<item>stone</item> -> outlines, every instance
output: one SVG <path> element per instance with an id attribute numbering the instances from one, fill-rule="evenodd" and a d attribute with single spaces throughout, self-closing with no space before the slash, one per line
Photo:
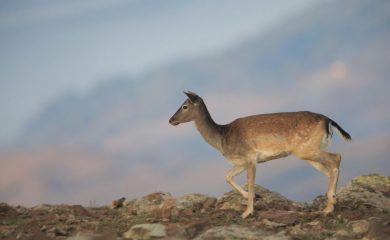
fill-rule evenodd
<path id="1" fill-rule="evenodd" d="M 167 198 L 169 199 L 165 199 L 162 204 L 153 209 L 152 215 L 160 219 L 168 219 L 172 217 L 175 217 L 179 215 L 179 211 L 177 207 L 177 203 L 176 199 L 172 198 Z"/>
<path id="2" fill-rule="evenodd" d="M 15 225 L 4 225 L 0 223 L 0 236 L 3 237 L 7 237 L 11 235 L 13 233 L 14 233 L 17 228 L 17 226 Z"/>
<path id="3" fill-rule="evenodd" d="M 291 225 L 299 221 L 300 215 L 300 213 L 295 211 L 287 211 L 279 210 L 275 210 L 273 211 L 262 211 L 258 213 L 258 217 L 260 220 L 265 219 L 267 219 L 274 222 L 281 223 L 287 225 Z"/>
<path id="4" fill-rule="evenodd" d="M 260 240 L 267 236 L 265 232 L 263 230 L 257 229 L 251 229 L 244 226 L 232 225 L 230 226 L 219 226 L 211 228 L 206 231 L 195 238 L 195 240 L 212 239 L 244 239 L 253 240 L 257 239 Z"/>
<path id="5" fill-rule="evenodd" d="M 217 198 L 209 197 L 203 202 L 203 209 L 205 210 L 209 210 L 214 208 L 217 202 Z"/>
<path id="6" fill-rule="evenodd" d="M 201 209 L 202 208 L 204 204 L 209 198 L 207 195 L 201 194 L 185 194 L 177 199 L 179 209 L 183 209 L 190 208 L 196 211 Z"/>
<path id="7" fill-rule="evenodd" d="M 41 204 L 39 205 L 35 206 L 31 209 L 33 210 L 38 211 L 47 211 L 51 212 L 54 208 L 54 206 L 49 204 Z"/>
<path id="8" fill-rule="evenodd" d="M 111 207 L 112 209 L 116 209 L 120 208 L 124 206 L 124 201 L 125 203 L 126 198 L 123 197 L 119 199 L 113 201 Z"/>
<path id="9" fill-rule="evenodd" d="M 300 208 L 300 204 L 295 204 L 290 200 L 275 192 L 273 192 L 259 185 L 255 185 L 255 195 L 257 196 L 255 200 L 254 205 L 255 210 L 267 210 L 271 209 L 280 210 L 296 210 Z M 217 204 L 217 208 L 223 210 L 230 209 L 242 212 L 246 208 L 247 200 L 242 197 L 238 192 L 233 190 L 233 191 L 228 192 L 223 195 L 218 199 Z"/>
<path id="10" fill-rule="evenodd" d="M 182 224 L 178 223 L 169 223 L 166 227 L 166 232 L 168 237 L 172 238 L 173 237 L 179 238 L 186 239 L 186 235 L 187 235 L 184 228 L 183 228 Z"/>
<path id="11" fill-rule="evenodd" d="M 47 226 L 46 225 L 42 225 L 40 229 L 41 232 L 46 232 L 47 230 Z"/>
<path id="12" fill-rule="evenodd" d="M 264 225 L 269 228 L 272 228 L 283 227 L 287 225 L 283 223 L 279 223 L 271 221 L 267 219 L 264 219 L 260 222 Z"/>
<path id="13" fill-rule="evenodd" d="M 366 220 L 356 220 L 358 221 L 354 221 L 350 222 L 350 225 L 353 232 L 357 234 L 364 234 L 368 232 L 369 231 L 370 223 Z"/>
<path id="14" fill-rule="evenodd" d="M 209 222 L 206 218 L 206 220 L 203 220 L 186 223 L 171 223 L 167 225 L 167 239 L 192 239 L 209 226 Z"/>
<path id="15" fill-rule="evenodd" d="M 289 233 L 292 235 L 304 235 L 306 232 L 302 229 L 302 225 L 300 224 L 298 224 L 294 226 L 289 229 Z"/>
<path id="16" fill-rule="evenodd" d="M 13 218 L 17 217 L 18 213 L 14 208 L 5 203 L 0 203 L 0 220 L 10 219 Z"/>
<path id="17" fill-rule="evenodd" d="M 335 234 L 336 238 L 348 238 L 353 237 L 353 234 L 348 231 L 345 229 L 341 229 L 337 231 L 336 232 Z"/>
<path id="18" fill-rule="evenodd" d="M 390 230 L 389 211 L 386 206 L 386 202 L 390 197 L 388 193 L 388 178 L 377 174 L 356 177 L 340 190 L 334 214 L 325 215 L 315 208 L 326 202 L 326 197 L 317 198 L 313 203 L 295 203 L 262 187 L 256 186 L 255 212 L 252 217 L 247 219 L 242 219 L 241 214 L 246 206 L 246 200 L 236 192 L 232 191 L 223 195 L 218 199 L 201 194 L 188 194 L 175 198 L 168 193 L 157 192 L 124 203 L 120 209 L 113 209 L 109 206 L 85 208 L 80 205 L 50 205 L 44 204 L 31 208 L 9 206 L 5 204 L 0 204 L 0 238 L 9 239 L 65 239 L 123 239 L 127 238 L 136 239 L 257 239 L 261 240 L 322 239 L 330 240 L 343 239 L 347 240 L 352 239 L 390 239 Z"/>
<path id="19" fill-rule="evenodd" d="M 287 235 L 285 231 L 281 231 L 277 233 L 263 238 L 261 239 L 265 240 L 291 240 L 292 238 Z"/>
<path id="20" fill-rule="evenodd" d="M 67 238 L 66 240 L 92 240 L 97 238 L 90 237 L 92 236 L 82 235 L 78 235 L 76 236 Z M 99 237 L 98 239 L 100 239 Z"/>
<path id="21" fill-rule="evenodd" d="M 206 219 L 198 221 L 188 223 L 183 226 L 184 230 L 186 234 L 186 238 L 192 239 L 207 227 L 209 226 L 209 221 Z"/>
<path id="22" fill-rule="evenodd" d="M 346 186 L 361 188 L 368 190 L 368 191 L 379 192 L 388 197 L 390 197 L 390 178 L 387 176 L 385 176 L 377 174 L 370 174 L 368 175 L 358 176 L 352 179 L 348 185 Z"/>
<path id="23" fill-rule="evenodd" d="M 59 227 L 55 227 L 52 229 L 52 233 L 53 232 L 55 236 L 68 236 L 69 234 L 67 231 Z"/>
<path id="24" fill-rule="evenodd" d="M 70 209 L 72 214 L 77 217 L 90 216 L 90 214 L 88 210 L 82 206 L 80 205 L 73 205 L 69 206 Z"/>
<path id="25" fill-rule="evenodd" d="M 159 223 L 154 223 L 156 224 L 138 224 L 131 227 L 128 231 L 123 234 L 123 237 L 127 239 L 145 239 L 160 238 L 164 238 L 166 235 L 166 227 L 163 225 Z"/>
<path id="26" fill-rule="evenodd" d="M 180 211 L 180 215 L 187 217 L 191 217 L 194 213 L 193 209 L 189 208 L 185 209 L 184 209 Z"/>
<path id="27" fill-rule="evenodd" d="M 163 205 L 164 202 L 169 199 L 173 199 L 172 195 L 169 193 L 160 192 L 156 192 L 134 200 L 130 201 L 126 203 L 126 206 L 132 214 L 136 215 L 145 214 L 151 214 L 157 209 L 161 209 Z"/>
<path id="28" fill-rule="evenodd" d="M 376 174 L 372 174 L 368 175 L 360 176 L 354 178 L 344 187 L 340 189 L 336 196 L 338 201 L 338 207 L 346 209 L 355 209 L 364 207 L 369 208 L 376 208 L 385 210 L 390 212 L 390 179 L 389 177 Z"/>
<path id="29" fill-rule="evenodd" d="M 74 224 L 76 222 L 76 218 L 75 215 L 71 214 L 69 214 L 66 220 L 66 223 L 69 224 Z"/>

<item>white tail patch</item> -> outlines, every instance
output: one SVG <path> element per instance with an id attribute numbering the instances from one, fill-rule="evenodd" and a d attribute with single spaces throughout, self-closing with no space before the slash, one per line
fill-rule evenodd
<path id="1" fill-rule="evenodd" d="M 329 135 L 324 135 L 322 138 L 320 148 L 322 150 L 326 150 L 330 144 L 331 143 L 331 139 L 332 135 L 330 132 Z M 330 130 L 331 132 L 331 128 L 330 126 Z"/>

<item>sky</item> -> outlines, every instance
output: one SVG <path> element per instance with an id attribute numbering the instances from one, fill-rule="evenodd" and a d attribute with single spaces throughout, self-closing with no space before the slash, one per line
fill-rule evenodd
<path id="1" fill-rule="evenodd" d="M 0 113 L 1 119 L 0 144 L 4 144 L 15 139 L 28 121 L 38 114 L 49 103 L 65 93 L 74 91 L 87 92 L 99 83 L 123 75 L 140 75 L 158 66 L 179 60 L 216 52 L 239 43 L 251 36 L 268 30 L 289 16 L 296 14 L 306 8 L 321 1 L 317 0 L 285 1 L 287 0 L 263 1 L 248 0 L 244 2 L 231 0 L 189 1 L 115 0 L 111 1 L 95 0 L 80 1 L 74 0 L 51 1 L 43 0 L 33 1 L 28 0 L 0 1 Z"/>
<path id="2" fill-rule="evenodd" d="M 387 76 L 388 72 L 390 32 L 383 21 L 389 21 L 390 4 L 380 7 L 371 4 L 369 0 L 346 0 L 340 4 L 326 0 L 276 1 L 245 0 L 173 1 L 157 0 L 84 0 L 36 0 L 0 1 L 0 201 L 30 206 L 42 203 L 107 204 L 119 197 L 133 198 L 157 191 L 167 191 L 176 194 L 196 192 L 217 196 L 232 189 L 224 180 L 224 175 L 231 166 L 213 149 L 204 142 L 191 123 L 173 127 L 168 124 L 168 119 L 185 99 L 183 91 L 189 88 L 202 96 L 217 123 L 226 123 L 240 116 L 269 112 L 309 110 L 325 114 L 337 122 L 353 136 L 353 143 L 344 143 L 336 134 L 330 149 L 343 155 L 340 186 L 355 176 L 375 172 L 389 175 L 390 113 Z M 258 165 L 257 183 L 295 200 L 308 201 L 326 190 L 326 177 L 302 161 L 290 157 L 283 160 Z M 245 173 L 237 178 L 244 185 Z"/>

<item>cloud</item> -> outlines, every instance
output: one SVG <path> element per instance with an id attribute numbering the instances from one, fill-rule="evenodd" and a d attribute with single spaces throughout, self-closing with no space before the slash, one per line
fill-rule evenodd
<path id="1" fill-rule="evenodd" d="M 39 150 L 1 153 L 0 157 L 2 166 L 0 170 L 0 201 L 5 201 L 11 204 L 21 204 L 29 206 L 45 202 L 52 203 L 77 203 L 88 205 L 91 201 L 100 204 L 107 204 L 117 197 L 135 198 L 156 191 L 167 191 L 177 195 L 192 192 L 199 192 L 217 196 L 232 189 L 224 180 L 225 174 L 231 166 L 222 156 L 209 156 L 205 158 L 191 152 L 183 153 L 168 152 L 157 153 L 162 154 L 161 159 L 145 158 L 118 159 L 100 152 L 93 153 L 80 150 L 52 149 Z M 257 183 L 280 193 L 295 200 L 309 200 L 326 191 L 327 178 L 306 163 L 294 157 L 289 157 L 257 165 Z M 387 134 L 380 137 L 354 140 L 351 144 L 341 143 L 332 147 L 331 151 L 340 152 L 343 157 L 340 175 L 340 185 L 344 184 L 354 176 L 375 172 L 390 175 L 387 157 L 390 153 L 388 149 L 390 138 Z M 246 174 L 244 173 L 236 178 L 241 184 L 245 184 Z"/>
<path id="2" fill-rule="evenodd" d="M 101 0 L 87 1 L 76 1 L 73 0 L 69 1 L 54 1 L 56 2 L 38 1 L 33 5 L 26 3 L 23 5 L 19 6 L 15 3 L 14 7 L 10 7 L 0 12 L 0 28 L 9 27 L 13 27 L 22 26 L 33 23 L 39 23 L 43 21 L 51 21 L 60 19 L 66 17 L 71 17 L 77 15 L 86 14 L 89 12 L 97 11 L 115 5 L 119 4 L 125 1 L 121 0 L 105 1 Z"/>
<path id="3" fill-rule="evenodd" d="M 225 183 L 224 176 L 230 165 L 204 142 L 191 123 L 173 127 L 167 123 L 169 116 L 161 108 L 175 84 L 166 84 L 171 76 L 168 70 L 166 75 L 156 74 L 154 84 L 140 84 L 137 93 L 141 98 L 134 106 L 122 105 L 105 112 L 94 121 L 80 138 L 87 141 L 91 138 L 100 144 L 93 149 L 84 149 L 76 147 L 64 149 L 58 146 L 43 146 L 34 150 L 16 149 L 0 153 L 0 200 L 15 204 L 31 205 L 46 202 L 56 203 L 69 202 L 86 204 L 90 201 L 101 203 L 108 203 L 114 198 L 123 196 L 131 198 L 157 191 L 167 191 L 179 194 L 190 192 L 208 193 L 216 196 L 231 189 L 229 185 Z M 268 83 L 272 88 L 258 89 L 259 84 L 252 88 L 249 81 L 242 87 L 240 79 L 250 79 L 250 74 L 246 67 L 235 66 L 234 61 L 227 66 L 218 62 L 196 66 L 212 74 L 217 67 L 221 75 L 216 77 L 227 81 L 221 86 L 205 79 L 204 93 L 198 92 L 205 100 L 214 119 L 220 123 L 227 123 L 239 117 L 254 114 L 283 111 L 310 110 L 328 115 L 348 129 L 355 140 L 351 143 L 343 143 L 336 137 L 331 150 L 342 154 L 343 158 L 339 183 L 343 184 L 355 175 L 377 172 L 389 175 L 389 131 L 390 113 L 387 75 L 388 51 L 388 36 L 359 52 L 363 57 L 335 58 L 306 71 L 302 78 L 281 84 L 277 82 Z M 258 165 L 257 182 L 294 199 L 309 200 L 315 195 L 324 193 L 326 189 L 326 177 L 301 160 L 290 157 Z M 75 14 L 82 9 L 72 12 L 78 3 L 73 1 L 64 5 L 50 5 L 36 12 L 18 12 L 14 16 L 25 14 L 25 18 L 10 18 L 11 24 L 20 24 L 16 21 L 40 21 Z M 138 113 L 155 110 L 154 106 L 158 106 L 159 113 L 139 116 Z M 236 179 L 241 183 L 245 183 L 245 172 Z M 190 75 L 192 71 L 181 70 L 190 77 L 200 77 Z M 70 139 L 79 143 L 79 137 Z M 107 3 L 98 2 L 99 7 Z M 149 38 L 152 42 L 157 39 Z"/>
<path id="4" fill-rule="evenodd" d="M 162 144 L 167 140 L 174 141 L 180 139 L 186 138 L 193 135 L 194 132 L 192 128 L 192 124 L 180 125 L 180 127 L 172 127 L 168 122 L 168 118 L 158 118 L 157 120 L 150 119 L 135 123 L 136 124 L 129 123 L 126 128 L 110 136 L 103 140 L 104 151 L 115 154 L 124 153 L 137 153 L 159 149 Z"/>
<path id="5" fill-rule="evenodd" d="M 0 194 L 1 200 L 15 204 L 22 204 L 31 205 L 49 201 L 64 202 L 69 201 L 69 196 L 63 199 L 59 198 L 68 194 L 74 190 L 81 190 L 86 180 L 96 179 L 109 169 L 108 163 L 102 155 L 95 155 L 81 151 L 58 149 L 49 147 L 46 149 L 37 149 L 29 151 L 23 150 L 11 151 L 3 152 L 0 157 L 0 161 L 3 167 L 0 170 Z M 74 192 L 72 196 L 78 195 Z"/>

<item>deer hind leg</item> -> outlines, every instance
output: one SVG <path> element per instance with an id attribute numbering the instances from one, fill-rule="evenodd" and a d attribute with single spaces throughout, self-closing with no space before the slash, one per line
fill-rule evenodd
<path id="1" fill-rule="evenodd" d="M 245 166 L 235 166 L 230 170 L 229 170 L 225 178 L 228 183 L 236 190 L 245 198 L 247 199 L 248 197 L 248 192 L 245 191 L 240 185 L 235 182 L 233 178 L 237 175 L 243 172 L 246 168 Z"/>
<path id="2" fill-rule="evenodd" d="M 327 192 L 327 205 L 323 212 L 327 214 L 333 212 L 336 201 L 335 197 L 337 185 L 339 174 L 339 168 L 341 157 L 339 154 L 322 151 L 317 154 L 309 158 L 305 157 L 303 159 L 310 163 L 313 167 L 322 172 L 327 176 L 328 176 L 329 180 Z"/>
<path id="3" fill-rule="evenodd" d="M 254 199 L 255 195 L 254 192 L 254 188 L 256 172 L 256 163 L 253 161 L 249 161 L 248 164 L 247 171 L 247 175 L 248 195 L 248 201 L 247 208 L 243 214 L 242 213 L 242 218 L 245 218 L 252 214 L 253 214 L 254 208 Z"/>

